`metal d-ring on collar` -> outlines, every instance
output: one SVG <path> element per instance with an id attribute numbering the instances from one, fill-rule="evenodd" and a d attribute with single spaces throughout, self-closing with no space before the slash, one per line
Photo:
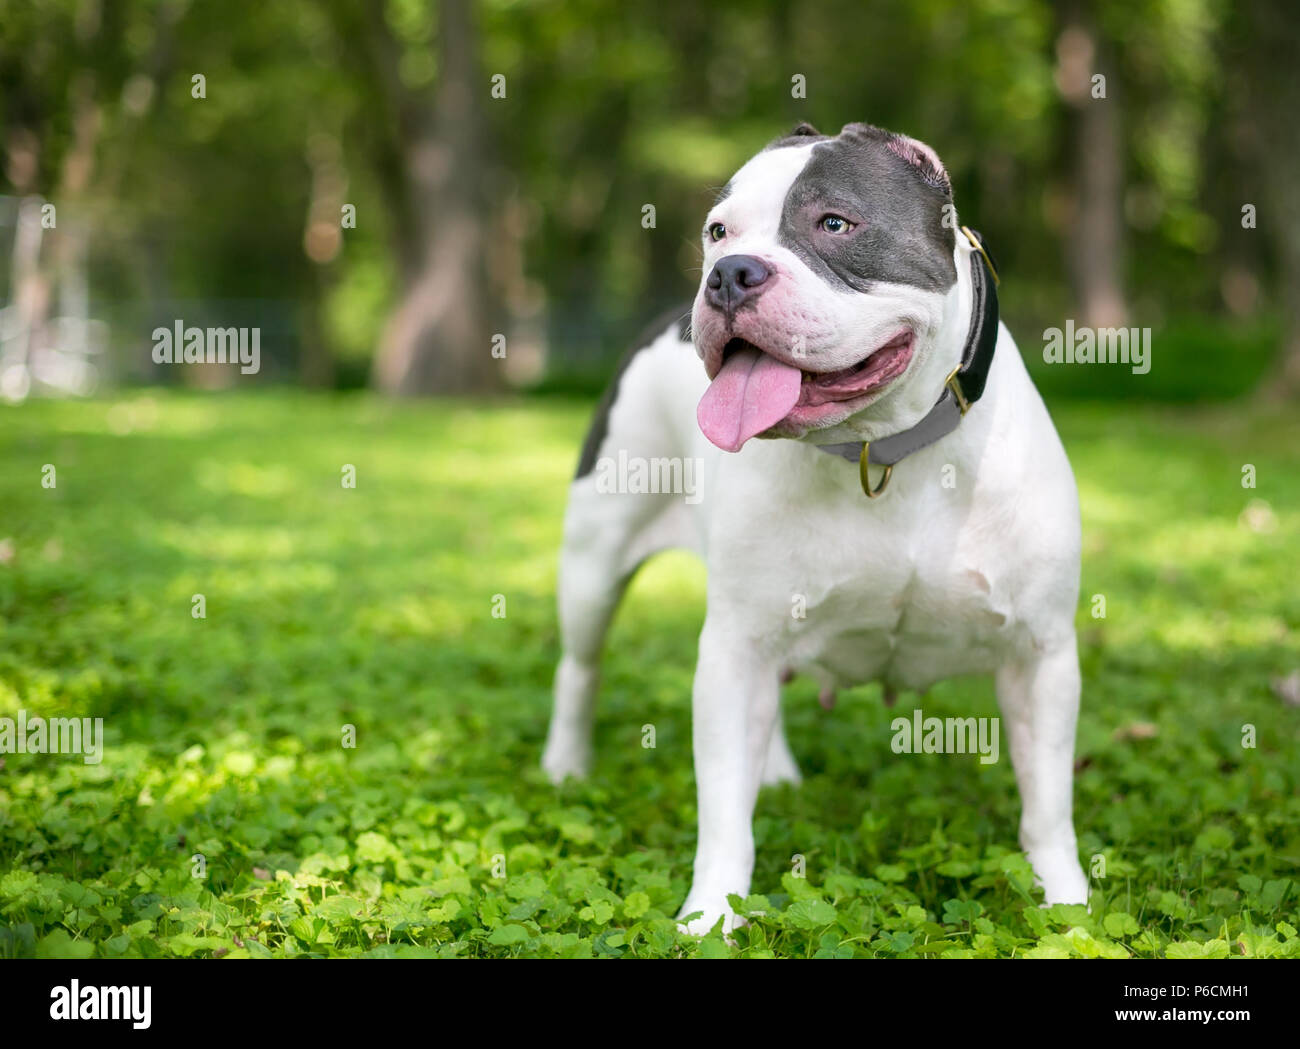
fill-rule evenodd
<path id="1" fill-rule="evenodd" d="M 874 499 L 884 492 L 892 475 L 893 466 L 906 456 L 933 443 L 952 431 L 983 392 L 996 346 L 998 331 L 998 307 L 996 289 L 999 279 L 995 266 L 978 233 L 963 225 L 960 229 L 975 250 L 971 257 L 972 297 L 972 317 L 960 363 L 947 377 L 939 399 L 929 413 L 909 430 L 870 442 L 817 446 L 824 450 L 858 462 L 860 483 L 867 497 Z M 884 472 L 878 484 L 871 485 L 868 465 L 883 465 Z"/>
<path id="2" fill-rule="evenodd" d="M 859 475 L 862 488 L 868 498 L 875 498 L 882 494 L 887 486 L 892 475 L 893 464 L 884 465 L 884 472 L 878 485 L 874 489 L 870 481 L 869 470 L 870 442 L 863 442 L 859 458 Z"/>

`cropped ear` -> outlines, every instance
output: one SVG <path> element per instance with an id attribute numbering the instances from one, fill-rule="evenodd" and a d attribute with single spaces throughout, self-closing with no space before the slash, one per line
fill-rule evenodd
<path id="1" fill-rule="evenodd" d="M 914 169 L 924 183 L 951 197 L 951 187 L 949 177 L 940 159 L 932 148 L 918 140 L 865 123 L 855 123 L 844 126 L 840 136 L 877 142 Z"/>
<path id="2" fill-rule="evenodd" d="M 947 172 L 934 150 L 924 143 L 900 134 L 893 134 L 886 142 L 886 148 L 915 168 L 925 183 L 951 196 L 951 183 Z"/>

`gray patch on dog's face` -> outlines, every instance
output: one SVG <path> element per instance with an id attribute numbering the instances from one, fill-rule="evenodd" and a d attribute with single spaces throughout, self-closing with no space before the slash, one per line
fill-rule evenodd
<path id="1" fill-rule="evenodd" d="M 954 263 L 955 232 L 943 224 L 944 205 L 952 202 L 946 172 L 931 161 L 932 153 L 907 139 L 868 125 L 855 124 L 846 126 L 838 137 L 820 142 L 785 198 L 778 240 L 828 283 L 867 293 L 876 282 L 903 284 L 931 291 L 945 292 L 957 281 Z M 857 225 L 849 234 L 829 234 L 820 228 L 820 221 L 828 214 L 839 215 Z"/>

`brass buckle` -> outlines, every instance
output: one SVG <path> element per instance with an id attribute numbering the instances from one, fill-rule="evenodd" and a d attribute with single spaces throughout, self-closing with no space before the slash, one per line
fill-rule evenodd
<path id="1" fill-rule="evenodd" d="M 862 488 L 868 498 L 875 498 L 882 494 L 888 485 L 892 472 L 892 465 L 884 465 L 884 472 L 878 486 L 872 488 L 869 476 L 869 448 L 870 442 L 863 442 L 859 463 L 860 480 Z"/>
<path id="2" fill-rule="evenodd" d="M 1000 279 L 990 257 L 979 240 L 970 229 L 968 226 L 962 226 L 961 230 L 965 235 L 970 243 L 982 256 L 991 276 L 996 286 L 1000 285 Z"/>
<path id="3" fill-rule="evenodd" d="M 960 370 L 960 365 L 951 371 L 945 380 L 944 385 L 951 390 L 956 398 L 959 405 L 961 415 L 964 416 L 969 409 L 970 404 L 966 398 L 957 377 Z"/>

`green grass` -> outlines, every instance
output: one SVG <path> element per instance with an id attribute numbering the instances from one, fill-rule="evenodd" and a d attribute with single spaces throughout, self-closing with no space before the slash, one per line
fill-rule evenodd
<path id="1" fill-rule="evenodd" d="M 145 395 L 87 403 L 36 403 L 0 411 L 0 715 L 103 717 L 107 746 L 99 766 L 74 756 L 6 754 L 0 776 L 0 956 L 500 955 L 1059 956 L 1299 955 L 1300 711 L 1279 700 L 1269 681 L 1299 668 L 1300 428 L 1294 415 L 1237 407 L 1060 406 L 1055 413 L 1080 481 L 1086 538 L 1079 620 L 1084 678 L 1075 815 L 1086 868 L 1105 860 L 1090 906 L 1041 909 L 1015 841 L 1018 803 L 1009 762 L 891 753 L 889 719 L 917 702 L 908 694 L 888 713 L 874 685 L 848 692 L 828 714 L 802 679 L 785 689 L 788 730 L 807 782 L 760 797 L 752 923 L 728 943 L 678 937 L 671 919 L 687 888 L 695 837 L 688 698 L 703 601 L 703 570 L 683 555 L 660 558 L 639 577 L 611 636 L 592 780 L 555 790 L 537 772 L 555 656 L 554 573 L 564 494 L 589 409 L 585 403 L 393 404 L 366 397 Z M 948 681 L 924 699 L 927 714 L 997 713 L 990 682 Z M 1244 463 L 1257 467 L 1258 488 L 1242 490 Z M 357 489 L 341 487 L 342 465 L 356 465 Z M 192 594 L 205 595 L 206 620 L 191 617 Z M 1092 594 L 1106 596 L 1106 618 L 1092 618 Z M 40 485 L 45 463 L 57 467 L 57 488 Z M 645 724 L 656 726 L 657 748 L 640 746 Z M 1256 726 L 1257 747 L 1242 748 L 1244 724 Z M 342 747 L 344 725 L 355 726 L 356 748 Z M 806 878 L 792 876 L 792 856 L 804 856 Z"/>

